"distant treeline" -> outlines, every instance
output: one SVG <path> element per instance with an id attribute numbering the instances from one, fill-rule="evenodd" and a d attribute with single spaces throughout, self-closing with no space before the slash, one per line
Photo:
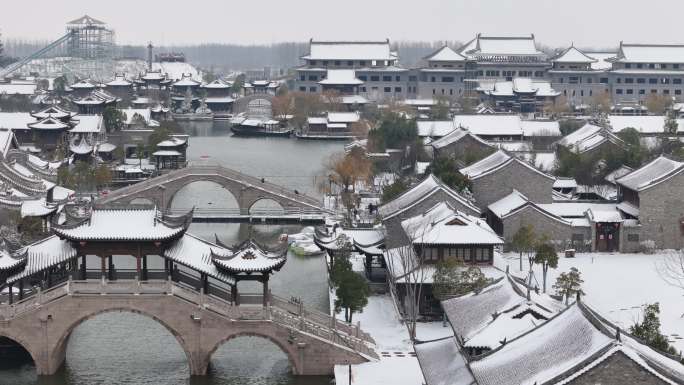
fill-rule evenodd
<path id="1" fill-rule="evenodd" d="M 211 69 L 218 73 L 223 73 L 236 70 L 261 69 L 265 67 L 280 68 L 292 68 L 301 64 L 300 57 L 306 54 L 308 50 L 308 42 L 285 42 L 265 45 L 250 45 L 224 44 L 220 43 L 154 47 L 154 53 L 171 52 L 182 52 L 186 54 L 187 61 L 205 69 Z M 455 49 L 461 47 L 463 43 L 456 41 L 436 41 L 432 42 L 418 41 L 396 41 L 391 44 L 393 49 L 399 52 L 400 62 L 404 67 L 414 67 L 420 64 L 422 58 L 446 44 Z M 42 41 L 36 40 L 6 39 L 5 44 L 5 55 L 13 57 L 25 57 L 49 44 L 47 40 Z M 143 45 L 125 45 L 118 46 L 115 55 L 120 58 L 132 58 L 147 59 L 147 48 Z M 539 44 L 541 49 L 551 55 L 556 49 Z"/>

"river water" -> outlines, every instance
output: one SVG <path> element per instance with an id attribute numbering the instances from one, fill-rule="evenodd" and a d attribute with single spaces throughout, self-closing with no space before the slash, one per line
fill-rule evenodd
<path id="1" fill-rule="evenodd" d="M 287 356 L 272 342 L 256 337 L 240 337 L 229 341 L 220 347 L 212 357 L 209 376 L 199 378 L 190 378 L 186 357 L 176 340 L 169 331 L 155 321 L 142 315 L 116 312 L 99 315 L 83 323 L 74 330 L 67 346 L 66 362 L 62 370 L 53 376 L 37 378 L 32 363 L 9 369 L 0 369 L 0 385 L 178 384 L 204 385 L 253 384 L 325 385 L 331 381 L 329 377 L 296 377 L 291 375 Z M 325 178 L 322 165 L 330 154 L 344 150 L 342 143 L 276 138 L 244 138 L 232 137 L 225 124 L 208 122 L 186 123 L 186 130 L 191 135 L 187 156 L 192 162 L 218 164 L 280 184 L 307 194 L 319 195 L 316 185 Z M 274 293 L 287 298 L 294 296 L 302 299 L 306 305 L 326 312 L 329 310 L 325 263 L 322 257 L 300 257 L 290 254 L 287 262 L 280 272 L 276 272 L 269 283 Z M 246 224 L 194 223 L 188 231 L 213 242 L 215 233 L 225 244 L 238 243 L 251 235 L 267 244 L 283 233 L 297 233 L 302 227 L 298 225 L 257 225 L 250 227 Z M 224 189 L 212 184 L 199 182 L 188 186 L 179 192 L 172 203 L 173 207 L 234 207 L 233 197 Z M 249 286 L 241 284 L 241 292 L 251 291 Z"/>

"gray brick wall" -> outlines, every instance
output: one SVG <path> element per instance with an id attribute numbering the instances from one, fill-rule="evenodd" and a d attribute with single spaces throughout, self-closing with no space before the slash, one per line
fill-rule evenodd
<path id="1" fill-rule="evenodd" d="M 665 249 L 679 249 L 684 247 L 684 239 L 681 222 L 684 218 L 684 199 L 681 194 L 684 190 L 684 172 L 649 189 L 640 192 L 640 214 L 639 219 L 641 223 L 641 241 L 652 240 L 656 242 L 656 248 Z"/>
<path id="2" fill-rule="evenodd" d="M 517 162 L 511 162 L 509 165 L 490 174 L 472 181 L 473 189 L 473 194 L 476 200 L 476 204 L 481 208 L 485 208 L 492 203 L 497 201 L 511 193 L 515 189 L 522 193 L 531 201 L 537 203 L 552 203 L 552 188 L 554 181 Z"/>
<path id="3" fill-rule="evenodd" d="M 443 156 L 452 157 L 463 160 L 467 159 L 467 154 L 472 154 L 481 156 L 482 158 L 490 154 L 495 151 L 493 148 L 473 138 L 469 134 L 459 140 L 439 149 L 435 149 L 434 152 L 435 158 Z"/>
<path id="4" fill-rule="evenodd" d="M 584 244 L 591 240 L 591 227 L 575 227 L 558 221 L 540 212 L 529 206 L 508 217 L 504 218 L 503 223 L 503 234 L 505 241 L 505 250 L 510 250 L 510 243 L 514 235 L 522 226 L 529 225 L 533 226 L 534 232 L 537 236 L 546 235 L 557 247 L 560 250 L 571 247 L 581 250 L 585 247 Z M 583 239 L 583 243 L 571 244 L 574 234 L 581 234 Z"/>

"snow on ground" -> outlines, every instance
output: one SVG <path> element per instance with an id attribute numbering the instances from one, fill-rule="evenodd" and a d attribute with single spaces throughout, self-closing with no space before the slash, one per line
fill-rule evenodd
<path id="1" fill-rule="evenodd" d="M 661 278 L 656 267 L 666 254 L 645 255 L 641 254 L 580 253 L 574 258 L 566 258 L 560 255 L 558 269 L 549 269 L 547 281 L 547 292 L 553 293 L 552 286 L 557 276 L 575 266 L 579 270 L 584 281 L 582 288 L 586 294 L 582 299 L 591 307 L 605 317 L 625 329 L 640 320 L 641 310 L 644 305 L 656 302 L 660 303 L 661 332 L 669 337 L 671 343 L 680 351 L 684 350 L 684 290 L 670 285 Z M 495 260 L 495 266 L 505 270 L 506 265 L 510 265 L 510 272 L 516 275 L 525 275 L 527 272 L 519 273 L 518 253 L 508 253 Z M 539 287 L 542 288 L 542 274 L 540 265 L 534 265 L 534 271 Z M 527 262 L 525 261 L 523 270 L 527 270 Z"/>

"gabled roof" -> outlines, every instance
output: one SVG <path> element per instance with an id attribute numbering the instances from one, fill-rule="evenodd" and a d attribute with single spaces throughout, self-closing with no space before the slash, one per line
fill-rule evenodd
<path id="1" fill-rule="evenodd" d="M 625 142 L 616 135 L 604 128 L 588 123 L 579 129 L 565 136 L 556 143 L 569 149 L 577 152 L 581 154 L 594 149 L 605 143 L 609 142 L 619 146 L 625 146 Z"/>
<path id="2" fill-rule="evenodd" d="M 518 191 L 514 189 L 511 193 L 497 201 L 489 205 L 488 209 L 499 218 L 503 218 L 505 216 L 509 213 L 519 208 L 528 202 L 528 198 Z"/>
<path id="3" fill-rule="evenodd" d="M 583 303 L 579 302 L 572 305 L 540 326 L 471 361 L 469 366 L 479 385 L 501 385 L 566 384 L 583 375 L 614 354 L 621 353 L 652 375 L 668 384 L 680 383 L 684 378 L 684 369 L 680 363 L 659 353 L 637 341 L 629 335 L 622 332 L 617 336 L 617 328 L 596 314 Z M 621 375 L 622 369 L 618 367 L 609 367 L 604 370 L 613 371 L 614 375 Z"/>
<path id="4" fill-rule="evenodd" d="M 384 204 L 378 208 L 378 213 L 386 220 L 422 201 L 438 191 L 442 191 L 478 214 L 481 210 L 475 206 L 468 200 L 444 184 L 434 175 L 430 174 L 418 184 L 414 186 L 393 200 Z"/>
<path id="5" fill-rule="evenodd" d="M 628 166 L 624 165 L 623 165 L 608 174 L 603 179 L 612 184 L 615 184 L 616 179 L 618 179 L 634 171 L 634 169 Z"/>
<path id="6" fill-rule="evenodd" d="M 554 177 L 545 173 L 524 161 L 509 155 L 502 150 L 498 150 L 498 151 L 475 163 L 459 170 L 460 173 L 472 180 L 488 175 L 514 162 L 515 162 L 549 179 L 555 180 Z"/>
<path id="7" fill-rule="evenodd" d="M 206 274 L 223 282 L 231 284 L 235 282 L 235 278 L 217 268 L 213 262 L 213 258 L 222 256 L 229 257 L 232 253 L 230 250 L 222 246 L 204 240 L 191 234 L 185 233 L 183 236 L 173 242 L 169 247 L 164 250 L 164 257 L 195 270 Z"/>
<path id="8" fill-rule="evenodd" d="M 115 87 L 119 86 L 120 87 L 124 87 L 131 86 L 133 83 L 127 80 L 124 75 L 115 75 L 115 77 L 112 81 L 105 83 L 108 87 Z"/>
<path id="9" fill-rule="evenodd" d="M 79 139 L 81 140 L 76 143 L 76 139 L 75 139 L 70 143 L 70 147 L 69 148 L 72 153 L 79 155 L 84 155 L 92 153 L 93 149 L 93 146 L 89 144 L 88 143 L 85 138 L 85 136 L 84 136 Z"/>
<path id="10" fill-rule="evenodd" d="M 65 118 L 70 117 L 75 114 L 55 105 L 53 105 L 34 113 L 30 115 L 38 119 L 43 119 L 49 117 L 60 119 L 64 119 Z"/>
<path id="11" fill-rule="evenodd" d="M 215 79 L 215 80 L 209 83 L 205 84 L 202 85 L 201 88 L 210 89 L 228 89 L 232 87 L 232 84 L 227 83 L 220 79 Z"/>
<path id="12" fill-rule="evenodd" d="M 70 127 L 65 123 L 55 118 L 49 117 L 34 123 L 28 124 L 28 128 L 29 127 L 33 129 L 50 130 L 61 130 Z"/>
<path id="13" fill-rule="evenodd" d="M 382 41 L 315 41 L 311 38 L 309 54 L 302 57 L 303 59 L 314 60 L 392 60 L 396 59 L 396 55 L 391 51 L 389 39 Z"/>
<path id="14" fill-rule="evenodd" d="M 533 34 L 516 36 L 492 36 L 478 33 L 476 37 L 459 50 L 460 54 L 464 56 L 545 56 L 545 54 L 537 49 L 534 36 Z"/>
<path id="15" fill-rule="evenodd" d="M 610 60 L 614 62 L 658 63 L 684 63 L 684 45 L 649 44 L 630 44 L 621 42 L 619 50 L 616 57 Z"/>
<path id="16" fill-rule="evenodd" d="M 457 142 L 466 137 L 470 137 L 474 140 L 481 143 L 486 146 L 491 147 L 493 146 L 476 135 L 473 135 L 469 130 L 465 129 L 459 127 L 453 130 L 448 134 L 432 142 L 431 145 L 434 149 L 439 149 L 447 146 L 453 143 Z"/>
<path id="17" fill-rule="evenodd" d="M 551 60 L 554 62 L 561 63 L 584 63 L 588 64 L 591 63 L 595 63 L 599 61 L 587 55 L 575 47 L 571 46 Z"/>
<path id="18" fill-rule="evenodd" d="M 466 245 L 498 245 L 504 242 L 482 219 L 457 211 L 444 202 L 440 202 L 422 214 L 407 219 L 401 222 L 401 227 L 414 244 L 438 244 L 447 245 L 451 244 Z"/>
<path id="19" fill-rule="evenodd" d="M 470 363 L 471 370 L 480 385 L 521 384 L 543 384 L 564 373 L 570 371 L 596 355 L 601 353 L 611 346 L 613 339 L 596 328 L 584 315 L 578 305 L 574 305 L 548 321 L 543 325 Z"/>
<path id="20" fill-rule="evenodd" d="M 675 161 L 664 156 L 660 156 L 642 167 L 615 180 L 615 183 L 635 191 L 642 191 L 652 187 L 677 175 L 684 171 L 684 162 Z"/>
<path id="21" fill-rule="evenodd" d="M 448 62 L 459 61 L 463 61 L 467 58 L 458 53 L 449 47 L 445 45 L 444 46 L 424 58 L 424 60 L 431 61 Z"/>
<path id="22" fill-rule="evenodd" d="M 183 74 L 181 79 L 177 81 L 172 84 L 174 87 L 188 87 L 199 86 L 201 83 L 197 81 L 192 78 L 191 74 Z"/>

